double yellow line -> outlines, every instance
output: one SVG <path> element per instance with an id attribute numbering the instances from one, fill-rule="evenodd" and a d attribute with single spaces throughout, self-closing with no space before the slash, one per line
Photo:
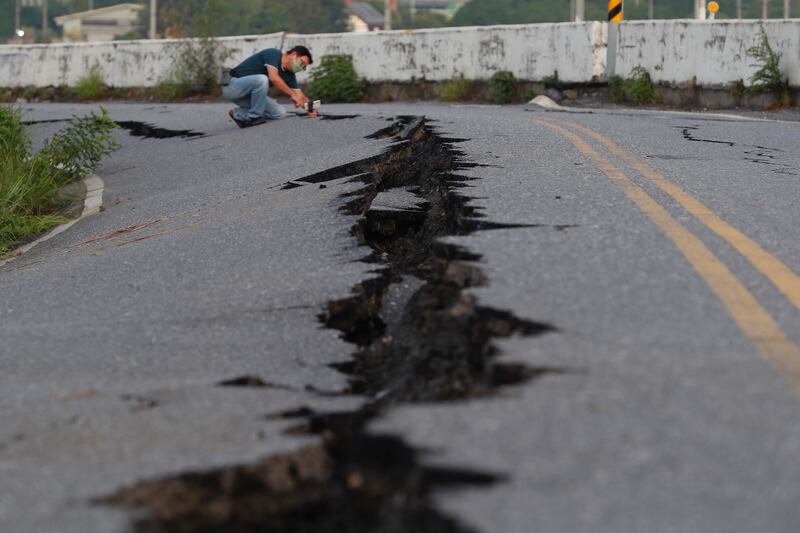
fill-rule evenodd
<path id="1" fill-rule="evenodd" d="M 740 281 L 708 248 L 702 241 L 674 218 L 655 200 L 608 159 L 597 151 L 585 140 L 567 127 L 580 132 L 600 143 L 609 152 L 622 160 L 670 196 L 687 211 L 730 244 L 779 289 L 799 311 L 800 309 L 800 277 L 756 242 L 725 221 L 699 201 L 639 159 L 626 152 L 618 145 L 601 134 L 570 121 L 534 120 L 538 123 L 560 134 L 597 165 L 674 243 L 721 301 L 739 327 L 751 341 L 762 356 L 787 376 L 794 389 L 800 394 L 800 348 L 788 338 L 779 325 Z"/>

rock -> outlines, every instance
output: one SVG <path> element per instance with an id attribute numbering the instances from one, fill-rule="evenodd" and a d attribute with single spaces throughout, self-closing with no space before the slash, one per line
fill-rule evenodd
<path id="1" fill-rule="evenodd" d="M 578 98 L 578 91 L 575 89 L 568 89 L 563 91 L 563 96 L 567 99 L 569 99 L 574 100 Z"/>

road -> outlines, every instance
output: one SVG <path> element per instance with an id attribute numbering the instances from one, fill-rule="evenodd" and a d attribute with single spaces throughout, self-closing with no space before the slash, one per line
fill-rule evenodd
<path id="1" fill-rule="evenodd" d="M 195 496 L 201 483 L 180 474 L 200 471 L 215 481 L 245 477 L 243 464 L 279 472 L 286 457 L 295 481 L 269 486 L 262 498 L 283 502 L 264 516 L 274 524 L 303 512 L 322 521 L 309 530 L 503 532 L 796 532 L 800 526 L 800 353 L 799 122 L 653 111 L 548 112 L 517 107 L 396 104 L 327 106 L 340 121 L 293 118 L 242 131 L 230 123 L 221 104 L 171 105 L 109 104 L 114 119 L 203 134 L 149 139 L 118 131 L 122 147 L 97 172 L 105 183 L 105 209 L 0 269 L 0 531 L 126 531 L 135 523 L 169 532 L 178 523 L 226 531 L 234 513 L 191 509 L 176 519 L 135 522 L 125 505 L 155 506 L 172 495 Z M 24 105 L 36 143 L 64 125 L 56 121 L 92 106 Z M 321 501 L 373 527 L 337 529 Z M 318 490 L 324 495 L 307 506 L 296 496 Z M 225 505 L 237 508 L 237 490 L 227 490 Z M 348 414 L 346 431 L 330 413 Z M 422 473 L 410 482 L 394 470 Z M 298 436 L 298 420 L 312 429 Z M 219 496 L 204 493 L 205 508 Z M 315 470 L 311 456 L 328 466 Z"/>

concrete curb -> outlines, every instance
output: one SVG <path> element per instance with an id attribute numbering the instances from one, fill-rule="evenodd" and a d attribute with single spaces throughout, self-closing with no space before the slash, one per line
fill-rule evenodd
<path id="1" fill-rule="evenodd" d="M 82 180 L 86 188 L 86 195 L 84 199 L 83 209 L 80 217 L 58 226 L 36 240 L 18 248 L 10 253 L 10 257 L 0 261 L 0 267 L 8 264 L 29 251 L 39 244 L 46 241 L 67 230 L 81 220 L 96 213 L 100 212 L 103 202 L 104 183 L 97 175 L 93 175 Z"/>

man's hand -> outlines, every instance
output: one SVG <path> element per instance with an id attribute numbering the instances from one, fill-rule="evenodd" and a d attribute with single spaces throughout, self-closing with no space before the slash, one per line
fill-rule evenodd
<path id="1" fill-rule="evenodd" d="M 318 116 L 318 115 L 317 111 L 313 111 L 308 113 L 308 117 L 313 118 L 317 118 Z"/>
<path id="2" fill-rule="evenodd" d="M 292 100 L 296 108 L 302 108 L 308 103 L 308 99 L 302 92 L 296 91 L 292 96 Z"/>

